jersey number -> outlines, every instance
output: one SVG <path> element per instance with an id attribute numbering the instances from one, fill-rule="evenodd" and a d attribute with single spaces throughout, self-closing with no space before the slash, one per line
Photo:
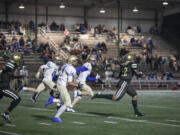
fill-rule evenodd
<path id="1" fill-rule="evenodd" d="M 122 72 L 122 76 L 125 77 L 127 76 L 128 68 L 126 67 L 124 67 Z"/>

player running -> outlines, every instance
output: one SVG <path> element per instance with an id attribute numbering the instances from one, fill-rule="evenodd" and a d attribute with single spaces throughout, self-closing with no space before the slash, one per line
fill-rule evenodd
<path id="1" fill-rule="evenodd" d="M 73 80 L 76 76 L 76 70 L 74 66 L 78 65 L 77 64 L 77 59 L 79 59 L 75 56 L 73 55 L 69 57 L 67 64 L 63 65 L 60 72 L 59 77 L 57 81 L 57 88 L 60 93 L 60 95 L 61 99 L 64 104 L 59 108 L 56 114 L 52 119 L 53 122 L 64 122 L 60 117 L 64 112 L 68 106 L 71 106 L 71 99 L 67 89 L 67 86 L 71 86 L 76 87 L 79 89 L 80 88 L 82 88 L 83 84 L 79 83 L 77 84 L 73 83 Z"/>
<path id="2" fill-rule="evenodd" d="M 16 65 L 15 61 L 11 60 L 10 59 L 8 63 L 7 61 L 5 68 L 2 72 L 1 74 L 0 89 L 0 99 L 4 96 L 5 96 L 12 99 L 13 100 L 10 105 L 5 111 L 5 112 L 1 114 L 1 117 L 7 121 L 9 123 L 11 123 L 9 114 L 10 114 L 15 107 L 20 103 L 21 99 L 20 97 L 15 91 L 11 90 L 9 84 L 11 80 L 17 78 L 22 77 L 20 76 L 14 76 L 15 69 L 15 65 Z"/>
<path id="3" fill-rule="evenodd" d="M 36 90 L 36 93 L 32 96 L 31 100 L 34 102 L 36 102 L 37 98 L 41 92 L 45 90 L 46 86 L 47 87 L 54 91 L 57 91 L 57 87 L 55 83 L 53 81 L 53 77 L 58 74 L 58 72 L 59 66 L 57 66 L 61 63 L 60 62 L 58 58 L 56 61 L 56 65 L 55 63 L 51 61 L 47 62 L 47 64 L 46 65 L 42 65 L 39 69 L 36 75 L 36 78 L 39 79 L 41 73 L 43 72 L 43 79 L 42 81 L 38 86 Z"/>
<path id="4" fill-rule="evenodd" d="M 97 73 L 96 77 L 92 77 L 90 76 L 92 69 L 92 65 L 94 65 L 96 61 L 96 60 L 93 56 L 89 56 L 91 57 L 88 57 L 88 62 L 86 62 L 86 63 L 82 65 L 84 66 L 78 67 L 76 69 L 76 73 L 80 73 L 77 79 L 76 80 L 77 83 L 83 84 L 82 88 L 80 89 L 78 89 L 74 91 L 74 95 L 73 97 L 74 99 L 71 106 L 68 106 L 66 111 L 71 112 L 75 112 L 75 110 L 73 108 L 81 98 L 83 96 L 88 96 L 93 97 L 94 94 L 90 86 L 86 84 L 86 81 L 95 81 L 101 78 L 100 77 Z M 54 97 L 50 97 L 47 101 L 45 106 L 47 106 L 52 103 L 54 102 L 56 103 L 61 102 L 60 99 L 55 99 Z"/>
<path id="5" fill-rule="evenodd" d="M 126 93 L 132 97 L 132 104 L 134 111 L 136 117 L 144 116 L 144 114 L 140 113 L 137 106 L 137 94 L 136 92 L 130 84 L 132 78 L 134 74 L 135 74 L 139 75 L 143 73 L 137 70 L 137 64 L 134 64 L 133 56 L 128 54 L 123 57 L 123 63 L 121 65 L 121 70 L 120 68 L 121 74 L 121 79 L 118 83 L 117 87 L 120 88 L 116 91 L 115 95 L 109 94 L 95 94 L 92 98 L 92 99 L 99 98 L 103 98 L 115 101 L 119 101 L 124 95 Z"/>

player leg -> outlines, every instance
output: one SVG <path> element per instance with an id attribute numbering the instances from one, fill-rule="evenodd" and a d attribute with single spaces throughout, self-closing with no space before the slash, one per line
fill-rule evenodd
<path id="1" fill-rule="evenodd" d="M 127 81 L 120 81 L 118 84 L 119 87 L 118 90 L 117 90 L 115 95 L 109 94 L 95 94 L 92 98 L 92 99 L 99 98 L 103 98 L 111 100 L 116 101 L 120 100 L 124 95 L 126 92 Z"/>
<path id="2" fill-rule="evenodd" d="M 51 90 L 50 92 L 50 96 L 46 102 L 45 106 L 47 107 L 49 104 L 56 103 L 57 107 L 58 110 L 62 104 L 61 100 L 60 99 L 60 95 L 59 91 L 55 91 Z"/>
<path id="3" fill-rule="evenodd" d="M 8 123 L 11 123 L 9 115 L 11 111 L 12 112 L 13 109 L 20 103 L 21 99 L 18 94 L 14 91 L 6 89 L 2 90 L 1 94 L 2 92 L 1 97 L 2 95 L 10 98 L 13 99 L 13 100 L 9 106 L 5 111 L 6 112 L 2 113 L 1 117 L 5 119 Z"/>
<path id="4" fill-rule="evenodd" d="M 61 106 L 58 110 L 56 114 L 52 119 L 53 122 L 65 122 L 61 120 L 60 117 L 64 112 L 66 110 L 67 106 L 70 106 L 71 104 L 71 100 L 70 96 L 66 87 L 64 86 L 57 85 L 58 92 L 59 91 L 60 91 L 62 102 L 63 100 L 64 105 Z"/>
<path id="5" fill-rule="evenodd" d="M 137 98 L 137 93 L 136 92 L 130 84 L 127 88 L 127 94 L 131 96 L 132 96 L 132 104 L 134 111 L 136 117 L 144 116 L 144 114 L 140 113 L 138 109 Z"/>
<path id="6" fill-rule="evenodd" d="M 31 102 L 36 102 L 38 97 L 40 94 L 45 88 L 45 86 L 43 82 L 39 84 L 34 94 L 31 99 L 33 101 Z"/>

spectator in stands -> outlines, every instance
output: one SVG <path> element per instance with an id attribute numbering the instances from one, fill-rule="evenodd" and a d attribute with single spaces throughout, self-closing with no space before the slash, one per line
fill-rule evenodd
<path id="1" fill-rule="evenodd" d="M 107 51 L 107 48 L 105 43 L 104 40 L 101 44 L 101 50 L 103 51 Z"/>
<path id="2" fill-rule="evenodd" d="M 157 55 L 155 55 L 154 60 L 154 70 L 158 70 L 158 68 L 159 60 Z"/>
<path id="3" fill-rule="evenodd" d="M 31 19 L 29 22 L 29 26 L 30 30 L 34 29 L 34 23 Z"/>
<path id="4" fill-rule="evenodd" d="M 53 31 L 59 30 L 58 29 L 58 24 L 57 26 L 56 22 L 53 21 L 50 26 L 50 30 Z"/>
<path id="5" fill-rule="evenodd" d="M 18 41 L 17 43 L 17 39 L 14 39 L 16 40 L 12 42 L 13 50 L 15 51 L 19 51 L 20 47 Z"/>
<path id="6" fill-rule="evenodd" d="M 22 36 L 19 40 L 19 44 L 21 48 L 23 48 L 25 44 L 24 38 Z"/>
<path id="7" fill-rule="evenodd" d="M 62 23 L 60 26 L 60 31 L 65 31 L 65 25 Z"/>
<path id="8" fill-rule="evenodd" d="M 73 38 L 73 42 L 78 42 L 79 38 L 78 40 L 78 35 L 76 33 Z"/>
<path id="9" fill-rule="evenodd" d="M 1 41 L 0 41 L 3 47 L 6 46 L 7 41 L 6 43 L 6 37 L 4 37 L 6 36 L 2 37 Z"/>
<path id="10" fill-rule="evenodd" d="M 30 55 L 30 52 L 28 48 L 26 47 L 28 46 L 24 46 L 22 50 L 24 55 Z"/>
<path id="11" fill-rule="evenodd" d="M 147 46 L 149 50 L 150 53 L 152 53 L 152 50 L 154 46 L 151 36 L 149 39 L 148 37 L 147 44 L 149 46 Z"/>
<path id="12" fill-rule="evenodd" d="M 84 25 L 85 24 L 80 24 L 80 30 L 81 34 L 85 34 L 86 33 L 86 29 Z"/>
<path id="13" fill-rule="evenodd" d="M 101 50 L 101 43 L 99 41 L 96 45 L 96 49 L 98 50 Z"/>
<path id="14" fill-rule="evenodd" d="M 89 55 L 90 51 L 89 47 L 85 45 L 83 48 L 81 55 L 82 59 L 82 60 L 86 60 L 88 55 Z"/>

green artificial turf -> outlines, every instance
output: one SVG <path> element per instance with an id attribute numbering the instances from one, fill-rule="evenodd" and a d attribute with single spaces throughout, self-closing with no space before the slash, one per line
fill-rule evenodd
<path id="1" fill-rule="evenodd" d="M 61 118 L 66 122 L 62 123 L 52 123 L 51 118 L 56 114 L 56 105 L 54 104 L 44 107 L 44 105 L 49 95 L 47 92 L 42 93 L 38 99 L 38 103 L 33 103 L 29 100 L 32 94 L 33 93 L 27 92 L 21 93 L 22 101 L 16 109 L 10 115 L 12 123 L 7 125 L 5 121 L 0 117 L 0 135 L 4 135 L 8 134 L 15 135 L 180 135 L 180 92 L 156 92 L 140 91 L 138 99 L 139 108 L 141 112 L 145 113 L 145 116 L 143 117 L 136 118 L 133 112 L 133 109 L 131 105 L 131 97 L 125 95 L 121 101 L 115 102 L 108 100 L 100 99 L 96 99 L 92 100 L 88 97 L 83 97 L 82 100 L 73 108 L 78 112 L 74 113 L 65 112 Z M 0 113 L 2 113 L 10 103 L 10 99 L 4 98 L 0 100 Z"/>

